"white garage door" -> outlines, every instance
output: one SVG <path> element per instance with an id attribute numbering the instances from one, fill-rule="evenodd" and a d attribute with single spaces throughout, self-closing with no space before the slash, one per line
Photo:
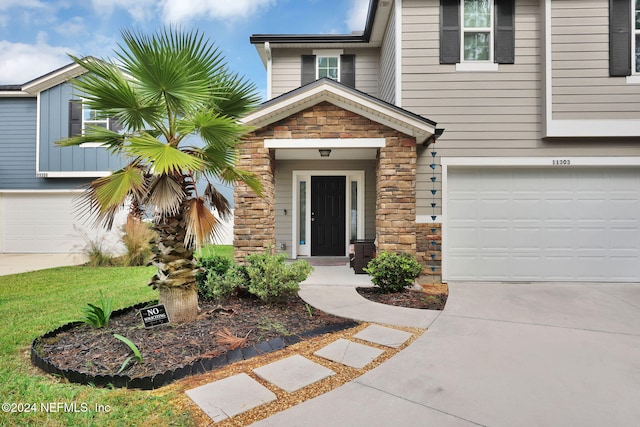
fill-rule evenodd
<path id="1" fill-rule="evenodd" d="M 448 195 L 446 256 L 448 280 L 520 281 L 547 281 L 640 282 L 640 171 L 636 168 L 459 168 L 451 167 L 448 172 Z"/>
<path id="2" fill-rule="evenodd" d="M 107 248 L 111 248 L 118 243 L 114 233 L 107 235 L 104 230 L 94 231 L 75 216 L 73 200 L 77 193 L 29 193 L 21 194 L 5 193 L 0 196 L 0 206 L 2 247 L 1 251 L 7 253 L 72 253 L 82 252 L 86 244 L 85 237 L 92 240 L 103 239 Z"/>

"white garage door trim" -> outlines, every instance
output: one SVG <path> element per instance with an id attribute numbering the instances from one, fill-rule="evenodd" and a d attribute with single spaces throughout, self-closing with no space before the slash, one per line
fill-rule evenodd
<path id="1" fill-rule="evenodd" d="M 445 282 L 450 280 L 452 276 L 450 268 L 449 227 L 449 166 L 469 166 L 473 167 L 486 166 L 488 170 L 493 168 L 521 166 L 526 167 L 544 167 L 556 169 L 571 169 L 576 167 L 584 169 L 585 166 L 613 167 L 620 166 L 640 166 L 640 157 L 615 157 L 605 158 L 583 157 L 546 157 L 524 158 L 445 158 L 441 158 L 442 172 L 443 237 L 442 276 Z M 627 278 L 620 281 L 629 281 Z"/>

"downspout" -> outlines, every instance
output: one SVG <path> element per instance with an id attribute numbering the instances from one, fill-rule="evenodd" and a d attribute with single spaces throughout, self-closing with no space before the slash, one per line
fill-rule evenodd
<path id="1" fill-rule="evenodd" d="M 402 0 L 395 0 L 395 77 L 395 105 L 402 108 Z"/>
<path id="2" fill-rule="evenodd" d="M 267 100 L 272 99 L 272 55 L 270 46 L 270 42 L 265 42 L 265 53 L 267 61 Z"/>

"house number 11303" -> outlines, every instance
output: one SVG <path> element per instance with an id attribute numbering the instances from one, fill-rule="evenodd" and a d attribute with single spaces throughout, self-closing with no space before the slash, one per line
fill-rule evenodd
<path id="1" fill-rule="evenodd" d="M 567 166 L 571 164 L 570 160 L 568 159 L 560 159 L 556 160 L 552 160 L 552 165 L 557 166 Z"/>

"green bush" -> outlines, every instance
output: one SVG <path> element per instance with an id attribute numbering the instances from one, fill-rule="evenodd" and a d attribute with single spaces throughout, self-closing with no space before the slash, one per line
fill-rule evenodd
<path id="1" fill-rule="evenodd" d="M 386 293 L 399 292 L 406 288 L 413 286 L 414 280 L 418 277 L 422 270 L 421 266 L 413 255 L 406 253 L 399 254 L 383 251 L 370 261 L 364 271 L 372 277 L 373 284 L 379 288 L 381 292 Z"/>
<path id="2" fill-rule="evenodd" d="M 262 300 L 269 303 L 284 302 L 289 298 L 296 295 L 300 288 L 299 284 L 306 279 L 313 270 L 312 266 L 307 262 L 302 260 L 296 261 L 290 264 L 285 263 L 287 257 L 283 254 L 274 255 L 264 254 L 253 254 L 246 257 L 249 264 L 246 268 L 246 273 L 248 277 L 248 291 Z"/>
<path id="3" fill-rule="evenodd" d="M 224 301 L 233 295 L 240 288 L 244 286 L 246 282 L 246 278 L 240 266 L 233 266 L 226 271 L 222 276 L 214 270 L 209 271 L 205 280 L 198 288 L 201 296 L 206 299 L 213 299 L 220 302 Z"/>
<path id="4" fill-rule="evenodd" d="M 214 273 L 220 277 L 224 276 L 227 271 L 234 266 L 233 260 L 228 257 L 219 255 L 208 255 L 199 259 L 198 266 L 202 269 L 196 276 L 197 285 L 199 289 L 204 286 L 210 273 Z"/>

